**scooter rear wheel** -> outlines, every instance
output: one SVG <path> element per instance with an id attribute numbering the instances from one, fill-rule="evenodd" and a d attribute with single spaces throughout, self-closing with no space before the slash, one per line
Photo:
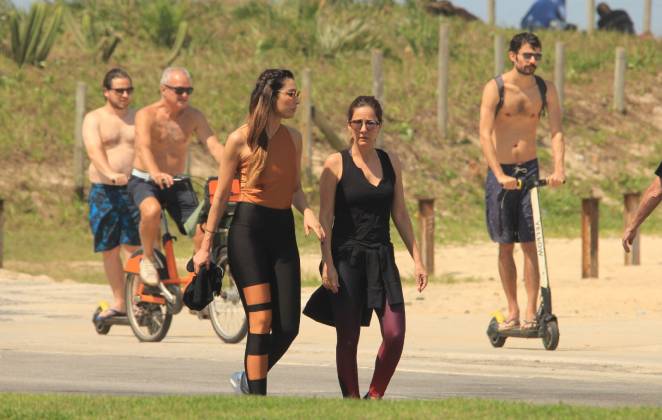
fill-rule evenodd
<path id="1" fill-rule="evenodd" d="M 556 349 L 558 345 L 560 336 L 557 320 L 553 320 L 546 323 L 544 333 L 542 338 L 545 349 L 551 351 Z"/>

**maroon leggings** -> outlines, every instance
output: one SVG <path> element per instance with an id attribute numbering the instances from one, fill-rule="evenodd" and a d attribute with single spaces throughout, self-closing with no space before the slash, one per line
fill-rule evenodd
<path id="1" fill-rule="evenodd" d="M 360 398 L 357 364 L 357 349 L 360 333 L 362 311 L 365 304 L 365 286 L 361 279 L 361 273 L 347 263 L 340 261 L 337 266 L 339 275 L 340 287 L 338 293 L 332 298 L 337 337 L 336 356 L 337 372 L 340 385 L 343 396 L 347 398 Z M 382 397 L 398 364 L 403 349 L 405 333 L 405 315 L 404 304 L 391 305 L 385 301 L 381 309 L 376 311 L 379 320 L 381 333 L 383 339 L 376 358 L 373 376 L 368 393 L 370 397 Z"/>

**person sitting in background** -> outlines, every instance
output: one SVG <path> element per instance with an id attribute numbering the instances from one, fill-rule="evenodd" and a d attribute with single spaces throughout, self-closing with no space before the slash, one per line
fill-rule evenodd
<path id="1" fill-rule="evenodd" d="M 604 2 L 600 2 L 597 7 L 597 12 L 600 17 L 598 21 L 598 30 L 616 31 L 631 34 L 635 34 L 634 25 L 628 13 L 624 10 L 613 10 Z"/>
<path id="2" fill-rule="evenodd" d="M 441 15 L 449 17 L 458 17 L 466 21 L 471 21 L 480 20 L 476 16 L 472 14 L 463 8 L 454 6 L 450 1 L 444 1 L 432 1 L 428 3 L 425 7 L 427 12 L 434 15 Z"/>
<path id="3" fill-rule="evenodd" d="M 566 29 L 570 29 L 575 26 L 566 23 L 566 11 L 565 0 L 536 0 L 521 21 L 521 28 L 525 30 L 532 31 L 541 28 Z"/>

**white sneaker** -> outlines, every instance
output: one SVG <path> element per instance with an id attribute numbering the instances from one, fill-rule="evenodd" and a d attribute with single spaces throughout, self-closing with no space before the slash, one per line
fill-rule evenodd
<path id="1" fill-rule="evenodd" d="M 145 285 L 152 286 L 157 286 L 159 282 L 159 276 L 157 270 L 157 268 L 153 262 L 147 258 L 143 258 L 140 262 L 140 276 Z"/>
<path id="2" fill-rule="evenodd" d="M 246 377 L 245 371 L 239 371 L 232 374 L 230 378 L 230 383 L 234 390 L 235 394 L 242 395 L 246 395 L 250 393 L 248 386 L 247 379 L 247 375 Z"/>

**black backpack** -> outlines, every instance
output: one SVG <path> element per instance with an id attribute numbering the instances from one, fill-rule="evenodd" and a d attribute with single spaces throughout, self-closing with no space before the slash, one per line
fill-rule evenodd
<path id="1" fill-rule="evenodd" d="M 539 118 L 544 115 L 547 107 L 547 101 L 546 97 L 547 87 L 545 82 L 540 76 L 534 75 L 535 80 L 539 90 L 542 101 L 542 105 L 541 109 L 539 113 Z M 504 85 L 504 81 L 502 75 L 497 75 L 494 79 L 497 85 L 499 96 L 499 101 L 496 107 L 494 116 L 495 118 L 500 110 L 504 104 L 504 94 L 505 90 Z"/>

